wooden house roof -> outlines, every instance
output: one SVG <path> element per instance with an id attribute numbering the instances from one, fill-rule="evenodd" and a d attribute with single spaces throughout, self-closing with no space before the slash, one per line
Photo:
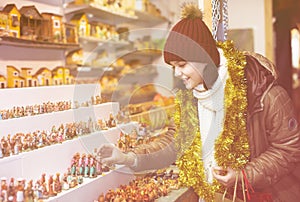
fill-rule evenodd
<path id="1" fill-rule="evenodd" d="M 40 74 L 44 71 L 46 70 L 47 71 L 51 72 L 51 70 L 45 67 L 43 67 L 39 69 L 34 75 L 35 76 Z"/>
<path id="2" fill-rule="evenodd" d="M 15 4 L 7 4 L 3 9 L 2 11 L 6 13 L 10 13 L 13 8 L 16 8 L 18 10 Z"/>
<path id="3" fill-rule="evenodd" d="M 77 13 L 79 14 L 75 14 L 72 18 L 71 20 L 80 20 L 81 19 L 83 15 L 86 15 L 83 13 Z"/>
<path id="4" fill-rule="evenodd" d="M 56 14 L 55 13 L 43 12 L 42 15 L 48 15 L 53 16 L 62 17 L 62 15 Z"/>
<path id="5" fill-rule="evenodd" d="M 55 67 L 52 71 L 53 72 L 59 71 L 57 70 L 61 68 L 64 69 L 65 69 L 65 67 L 63 66 L 59 66 Z"/>
<path id="6" fill-rule="evenodd" d="M 7 68 L 11 68 L 20 73 L 20 70 L 16 68 L 16 67 L 11 65 L 7 65 Z"/>
<path id="7" fill-rule="evenodd" d="M 32 70 L 32 68 L 28 67 L 22 67 L 21 70 Z"/>
<path id="8" fill-rule="evenodd" d="M 38 20 L 43 20 L 43 17 L 42 16 L 36 8 L 35 6 L 24 6 L 20 9 L 20 13 L 24 16 L 28 18 L 32 18 Z"/>

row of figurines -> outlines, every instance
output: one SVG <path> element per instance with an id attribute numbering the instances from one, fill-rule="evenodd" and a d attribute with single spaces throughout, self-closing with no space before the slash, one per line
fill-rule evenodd
<path id="1" fill-rule="evenodd" d="M 101 104 L 105 102 L 98 94 L 97 96 L 91 97 L 92 98 L 88 101 L 81 103 L 77 102 L 79 101 L 74 101 L 73 103 L 70 101 L 49 102 L 45 102 L 41 104 L 30 105 L 24 106 L 16 106 L 11 109 L 1 109 L 0 112 L 0 120 L 3 119 L 9 119 L 36 115 L 55 112 L 68 110 L 72 109 L 76 109 L 80 107 L 88 107 L 88 106 Z"/>
<path id="2" fill-rule="evenodd" d="M 30 202 L 39 201 L 44 199 L 48 199 L 49 197 L 53 197 L 62 192 L 69 189 L 74 188 L 84 182 L 84 178 L 94 178 L 100 175 L 104 175 L 115 167 L 109 167 L 102 164 L 98 161 L 92 155 L 84 155 L 89 159 L 84 161 L 89 163 L 88 164 L 84 164 L 82 168 L 78 168 L 78 172 L 72 174 L 74 167 L 71 165 L 67 172 L 62 175 L 60 173 L 56 173 L 55 176 L 51 175 L 46 180 L 46 174 L 42 174 L 40 179 L 36 180 L 34 184 L 32 179 L 27 181 L 27 184 L 25 179 L 19 177 L 16 181 L 13 177 L 8 181 L 6 177 L 1 177 L 0 201 L 5 201 Z"/>
<path id="3" fill-rule="evenodd" d="M 89 154 L 85 154 L 85 153 L 81 154 L 78 152 L 73 155 L 73 156 L 71 160 L 71 165 L 69 169 L 69 173 L 73 176 L 78 175 L 86 177 L 96 177 L 96 173 L 101 174 L 103 169 L 103 167 L 101 163 L 97 160 L 96 155 Z M 119 143 L 120 141 L 124 141 L 124 137 L 131 142 L 137 141 L 140 143 L 132 144 L 130 148 L 131 149 L 133 149 L 140 144 L 145 144 L 149 143 L 155 139 L 147 135 L 145 136 L 140 136 L 137 131 L 138 130 L 134 128 L 130 133 L 125 133 L 121 131 L 119 139 L 116 141 L 118 142 L 116 145 L 119 149 L 123 150 L 123 149 Z M 98 149 L 94 149 L 94 154 L 96 154 Z M 129 152 L 129 149 L 126 151 L 125 152 Z"/>
<path id="4" fill-rule="evenodd" d="M 69 189 L 74 188 L 83 183 L 85 178 L 94 178 L 101 175 L 104 175 L 115 167 L 109 167 L 97 161 L 94 155 L 88 154 L 82 154 L 76 153 L 71 160 L 71 165 L 67 172 L 62 175 L 56 172 L 55 176 L 51 175 L 46 180 L 46 174 L 42 174 L 40 179 L 36 180 L 34 184 L 32 180 L 28 180 L 26 185 L 26 180 L 22 178 L 14 179 L 16 178 L 10 178 L 9 183 L 6 177 L 2 177 L 1 180 L 0 201 L 7 201 L 30 202 L 46 199 L 53 197 L 62 192 Z M 116 190 L 110 190 L 105 195 L 101 193 L 98 198 L 98 202 L 107 201 L 132 201 L 136 201 L 142 199 L 141 201 L 151 201 L 162 196 L 166 196 L 170 191 L 179 187 L 178 178 L 178 174 L 172 171 L 156 172 L 146 176 L 143 178 L 138 178 L 130 182 L 129 185 L 122 185 Z"/>
<path id="5" fill-rule="evenodd" d="M 140 124 L 140 126 L 137 131 L 136 129 L 135 129 L 130 132 L 132 133 L 127 133 L 121 132 L 120 135 L 119 139 L 117 141 L 117 145 L 120 150 L 124 152 L 128 152 L 130 151 L 138 145 L 147 144 L 151 142 L 159 137 L 159 135 L 154 136 L 147 130 L 147 126 Z"/>
<path id="6" fill-rule="evenodd" d="M 170 193 L 170 191 L 178 189 L 180 187 L 180 183 L 178 180 L 178 173 L 174 173 L 172 169 L 168 171 L 160 172 L 162 171 L 152 173 L 149 175 L 142 177 L 138 177 L 127 184 L 129 185 L 122 185 L 118 188 L 114 190 L 110 189 L 106 194 L 101 193 L 98 197 L 94 202 L 111 202 L 109 201 L 118 202 L 135 202 L 139 201 L 144 202 L 152 202 L 161 197 L 166 196 Z"/>
<path id="7" fill-rule="evenodd" d="M 57 129 L 54 125 L 51 130 L 38 130 L 33 132 L 21 133 L 17 133 L 12 136 L 9 134 L 1 138 L 0 145 L 0 158 L 16 155 L 22 152 L 29 151 L 56 144 L 61 143 L 65 141 L 73 139 L 79 136 L 86 135 L 96 131 L 106 130 L 110 128 L 116 127 L 116 125 L 121 123 L 111 113 L 108 120 L 100 119 L 94 122 L 91 118 L 86 122 L 82 121 L 78 122 L 74 122 L 65 124 L 61 124 Z"/>
<path id="8" fill-rule="evenodd" d="M 75 153 L 77 154 L 74 154 L 71 160 L 71 164 L 69 169 L 68 167 L 68 172 L 70 175 L 71 176 L 80 176 L 92 178 L 97 177 L 97 175 L 101 175 L 103 172 L 107 172 L 111 169 L 107 166 L 103 166 L 103 164 L 99 161 L 96 159 L 95 155 L 82 153 L 84 154 Z"/>

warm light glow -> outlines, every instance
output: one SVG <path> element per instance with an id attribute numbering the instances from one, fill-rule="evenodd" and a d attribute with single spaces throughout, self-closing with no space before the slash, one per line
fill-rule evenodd
<path id="1" fill-rule="evenodd" d="M 198 0 L 199 9 L 200 8 L 203 12 L 204 8 L 204 0 Z"/>
<path id="2" fill-rule="evenodd" d="M 292 55 L 292 66 L 295 68 L 299 68 L 300 56 L 300 35 L 298 30 L 296 29 L 292 29 L 291 32 L 291 39 Z"/>

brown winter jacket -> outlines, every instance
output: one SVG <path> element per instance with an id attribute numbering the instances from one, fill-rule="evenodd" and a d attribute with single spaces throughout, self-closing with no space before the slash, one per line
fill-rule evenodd
<path id="1" fill-rule="evenodd" d="M 277 75 L 273 65 L 260 55 L 253 55 L 246 53 L 247 66 L 246 67 L 246 74 L 248 85 L 248 111 L 247 128 L 251 153 L 251 159 L 245 168 L 246 173 L 250 182 L 256 191 L 264 191 L 271 192 L 273 197 L 274 201 L 295 202 L 300 200 L 300 128 L 296 118 L 296 113 L 294 109 L 292 101 L 285 90 L 280 86 L 276 84 Z"/>
<path id="2" fill-rule="evenodd" d="M 245 168 L 246 174 L 255 191 L 264 191 L 271 192 L 273 197 L 274 201 L 291 202 L 295 202 L 300 200 L 300 133 L 295 111 L 293 107 L 293 103 L 284 89 L 276 84 L 277 74 L 273 65 L 265 58 L 257 54 L 245 53 L 247 64 L 245 69 L 248 85 L 248 89 L 247 93 L 248 103 L 247 129 L 249 137 L 249 142 L 251 153 L 251 157 L 250 161 Z M 174 149 L 174 141 L 173 136 L 175 132 L 175 126 L 170 126 L 168 131 L 159 139 L 147 145 L 142 145 L 134 150 L 138 159 L 136 167 L 131 169 L 138 171 L 165 167 L 176 161 L 176 153 Z"/>

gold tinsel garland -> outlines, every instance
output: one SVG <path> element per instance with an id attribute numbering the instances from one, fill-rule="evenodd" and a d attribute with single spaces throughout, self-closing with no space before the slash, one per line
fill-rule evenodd
<path id="1" fill-rule="evenodd" d="M 246 79 L 244 73 L 244 68 L 246 64 L 245 56 L 240 52 L 235 49 L 232 42 L 227 41 L 223 43 L 218 43 L 218 46 L 223 49 L 227 62 L 229 77 L 226 82 L 224 103 L 225 117 L 223 128 L 215 143 L 215 151 L 214 155 L 216 161 L 219 166 L 228 167 L 238 170 L 243 168 L 249 159 L 250 152 L 246 127 L 247 103 L 247 90 Z M 180 170 L 180 181 L 183 186 L 192 187 L 197 194 L 208 202 L 213 201 L 215 192 L 225 190 L 215 179 L 211 185 L 206 180 L 202 156 L 202 145 L 198 119 L 197 104 L 193 103 L 193 92 L 186 90 L 177 92 L 176 101 L 176 111 L 174 115 L 175 123 L 177 127 L 177 133 L 175 134 L 177 150 L 180 155 L 176 163 Z"/>

